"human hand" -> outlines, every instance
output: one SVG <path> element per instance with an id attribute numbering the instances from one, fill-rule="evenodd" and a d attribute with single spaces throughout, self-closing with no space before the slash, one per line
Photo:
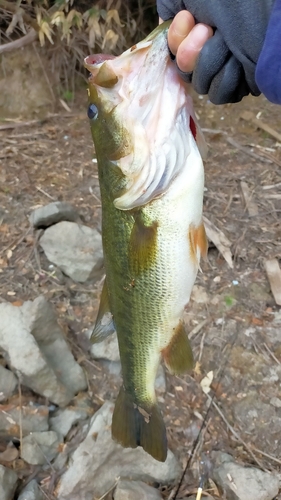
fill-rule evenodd
<path id="1" fill-rule="evenodd" d="M 171 53 L 176 57 L 177 65 L 182 72 L 193 72 L 199 54 L 204 44 L 213 34 L 213 29 L 209 26 L 203 23 L 195 24 L 194 18 L 190 12 L 186 11 L 180 11 L 175 17 L 168 31 L 168 43 Z"/>
<path id="2" fill-rule="evenodd" d="M 225 0 L 157 0 L 158 13 L 162 19 L 166 20 L 174 16 L 184 8 L 188 11 L 186 19 L 188 35 L 179 43 L 179 35 L 171 32 L 168 36 L 168 43 L 172 43 L 171 51 L 176 51 L 176 56 L 178 67 L 186 72 L 181 71 L 181 75 L 186 81 L 191 81 L 194 88 L 199 94 L 208 94 L 210 100 L 216 104 L 220 104 L 239 101 L 248 94 L 259 95 L 260 92 L 255 80 L 255 69 L 263 44 L 271 10 L 274 0 L 233 0 L 229 2 Z M 195 19 L 195 26 L 190 23 L 190 13 Z M 213 27 L 214 33 L 212 37 L 207 27 Z M 189 48 L 193 43 L 193 53 Z"/>

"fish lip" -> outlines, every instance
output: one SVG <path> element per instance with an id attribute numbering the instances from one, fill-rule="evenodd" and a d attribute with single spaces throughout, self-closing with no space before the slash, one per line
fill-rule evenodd
<path id="1" fill-rule="evenodd" d="M 111 60 L 115 58 L 116 56 L 109 54 L 105 54 L 100 53 L 96 54 L 92 54 L 88 56 L 84 59 L 84 65 L 89 71 L 93 68 L 99 65 L 107 60 Z"/>

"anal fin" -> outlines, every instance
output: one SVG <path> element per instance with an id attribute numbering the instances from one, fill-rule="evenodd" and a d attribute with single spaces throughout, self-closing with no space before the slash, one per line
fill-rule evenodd
<path id="1" fill-rule="evenodd" d="M 181 320 L 175 329 L 169 345 L 162 350 L 162 354 L 165 364 L 169 371 L 173 374 L 180 374 L 192 369 L 193 367 L 193 357 L 192 350 L 190 344 L 184 325 L 184 324 Z"/>
<path id="2" fill-rule="evenodd" d="M 113 415 L 112 424 L 112 435 L 113 439 L 126 448 L 130 447 L 133 448 L 140 446 L 155 459 L 162 462 L 166 461 L 167 453 L 167 442 L 165 425 L 159 407 L 155 404 L 136 404 L 131 395 L 127 393 L 122 386 L 117 398 Z"/>
<path id="3" fill-rule="evenodd" d="M 110 335 L 114 333 L 115 329 L 112 317 L 109 306 L 109 301 L 107 285 L 106 279 L 105 279 L 100 299 L 100 303 L 95 325 L 92 332 L 90 339 L 92 343 L 97 343 L 102 341 Z"/>

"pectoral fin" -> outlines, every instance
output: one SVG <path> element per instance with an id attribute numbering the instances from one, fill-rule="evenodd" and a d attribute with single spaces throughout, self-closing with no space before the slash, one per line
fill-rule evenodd
<path id="1" fill-rule="evenodd" d="M 206 258 L 208 250 L 208 242 L 203 221 L 198 227 L 190 226 L 188 235 L 189 239 L 190 247 L 190 251 L 191 257 L 195 263 L 199 263 L 200 257 Z"/>
<path id="2" fill-rule="evenodd" d="M 173 374 L 180 374 L 192 369 L 193 367 L 193 356 L 190 344 L 184 325 L 181 320 L 178 325 L 174 330 L 174 334 L 168 346 L 162 350 L 162 354 L 165 364 L 169 371 Z"/>
<path id="3" fill-rule="evenodd" d="M 105 279 L 100 299 L 100 303 L 95 325 L 90 339 L 92 343 L 97 343 L 103 341 L 105 338 L 114 333 L 115 329 L 112 317 L 109 306 L 109 301 L 107 283 Z"/>
<path id="4" fill-rule="evenodd" d="M 146 225 L 142 219 L 141 215 L 135 215 L 135 222 L 132 231 L 130 241 L 130 258 L 131 268 L 135 270 L 135 272 L 140 272 L 149 268 L 153 263 L 157 255 L 157 230 L 158 224 L 156 221 L 150 224 Z"/>

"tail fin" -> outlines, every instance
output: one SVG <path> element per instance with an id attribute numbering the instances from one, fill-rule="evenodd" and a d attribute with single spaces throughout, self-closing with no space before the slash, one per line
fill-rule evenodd
<path id="1" fill-rule="evenodd" d="M 166 461 L 167 453 L 167 442 L 165 425 L 159 407 L 155 404 L 149 405 L 146 403 L 141 406 L 134 403 L 133 398 L 122 388 L 121 388 L 116 401 L 112 422 L 112 438 L 125 447 L 135 448 L 140 446 L 155 459 L 162 462 Z"/>

